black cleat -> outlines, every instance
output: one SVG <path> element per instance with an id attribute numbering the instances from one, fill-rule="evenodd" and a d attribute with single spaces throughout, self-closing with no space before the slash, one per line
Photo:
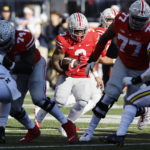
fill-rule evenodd
<path id="1" fill-rule="evenodd" d="M 115 134 L 111 135 L 102 137 L 100 137 L 100 141 L 102 141 L 104 143 L 111 144 L 115 144 L 120 147 L 122 147 L 124 144 L 124 140 L 125 136 L 118 136 Z"/>
<path id="2" fill-rule="evenodd" d="M 2 144 L 6 143 L 5 138 L 5 128 L 1 126 L 0 127 L 0 144 Z"/>

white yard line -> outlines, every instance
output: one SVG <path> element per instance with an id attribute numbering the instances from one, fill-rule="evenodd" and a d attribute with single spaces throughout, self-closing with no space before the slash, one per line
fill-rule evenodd
<path id="1" fill-rule="evenodd" d="M 66 145 L 50 145 L 36 146 L 38 145 L 32 146 L 14 146 L 0 147 L 0 149 L 4 150 L 5 149 L 17 149 L 15 148 L 20 149 L 29 149 L 33 148 L 31 149 L 47 148 L 68 148 L 69 146 L 69 148 L 73 147 L 71 148 L 76 147 L 109 147 L 114 145 L 114 147 L 118 148 L 117 147 L 116 145 L 112 144 L 74 144 L 70 145 L 64 144 Z M 145 145 L 143 146 L 147 145 L 150 145 L 150 143 L 125 143 L 124 147 L 127 146 L 140 146 Z"/>
<path id="2" fill-rule="evenodd" d="M 102 119 L 101 122 L 102 123 L 117 124 L 119 124 L 120 123 L 121 115 L 107 115 L 106 118 Z M 85 123 L 89 123 L 91 119 L 92 115 L 83 115 L 83 116 L 76 120 L 76 122 Z M 45 120 L 54 120 L 52 121 L 56 120 L 54 117 L 48 114 L 47 115 L 44 119 Z M 136 117 L 132 123 L 133 124 L 137 124 L 138 118 Z M 32 114 L 30 115 L 29 116 L 30 119 L 34 119 L 34 114 Z M 10 115 L 9 118 L 9 119 L 13 119 Z M 66 117 L 68 116 L 66 115 L 65 115 Z"/>

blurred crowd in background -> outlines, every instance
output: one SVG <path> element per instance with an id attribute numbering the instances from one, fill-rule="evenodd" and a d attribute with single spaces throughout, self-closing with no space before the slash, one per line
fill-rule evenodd
<path id="1" fill-rule="evenodd" d="M 57 72 L 52 68 L 51 61 L 51 57 L 55 49 L 56 44 L 55 43 L 55 39 L 58 34 L 62 33 L 67 30 L 68 26 L 68 19 L 69 15 L 75 12 L 80 12 L 84 14 L 87 18 L 91 26 L 97 26 L 99 21 L 100 12 L 101 12 L 105 9 L 113 5 L 118 5 L 121 11 L 128 11 L 128 8 L 131 3 L 135 1 L 136 0 L 25 0 L 1 0 L 0 11 L 0 19 L 8 20 L 14 27 L 14 28 L 22 30 L 28 30 L 35 36 L 36 40 L 36 45 L 39 50 L 41 54 L 45 59 L 48 65 L 47 66 L 47 79 L 49 82 L 50 87 L 54 89 L 55 87 L 57 76 Z M 146 2 L 150 3 L 148 0 Z"/>

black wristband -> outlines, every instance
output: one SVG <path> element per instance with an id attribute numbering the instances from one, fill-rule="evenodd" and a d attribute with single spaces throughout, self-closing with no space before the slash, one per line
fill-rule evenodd
<path id="1" fill-rule="evenodd" d="M 89 58 L 88 62 L 87 60 L 88 63 L 95 62 L 95 59 L 94 61 L 92 54 Z"/>
<path id="2" fill-rule="evenodd" d="M 25 63 L 21 62 L 17 63 L 15 63 L 15 65 L 13 69 L 12 68 L 12 73 L 17 74 L 26 74 L 30 75 L 31 74 L 33 70 L 33 66 L 30 64 Z"/>
<path id="3" fill-rule="evenodd" d="M 9 70 L 13 64 L 13 63 L 8 57 L 4 57 L 3 64 L 2 62 L 3 66 L 4 66 Z"/>
<path id="4" fill-rule="evenodd" d="M 131 81 L 132 81 L 132 84 L 137 84 L 142 82 L 141 76 L 136 76 L 138 77 L 133 77 Z"/>

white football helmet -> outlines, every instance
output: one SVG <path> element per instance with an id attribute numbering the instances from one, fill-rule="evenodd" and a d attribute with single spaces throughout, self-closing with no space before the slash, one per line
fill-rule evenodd
<path id="1" fill-rule="evenodd" d="M 3 52 L 8 52 L 13 45 L 14 45 L 15 41 L 15 30 L 14 28 L 8 21 L 4 20 L 0 20 L 0 51 Z"/>
<path id="2" fill-rule="evenodd" d="M 68 26 L 69 32 L 72 38 L 77 41 L 80 42 L 83 40 L 88 30 L 88 22 L 86 18 L 83 14 L 79 13 L 74 13 L 69 17 Z M 75 31 L 84 31 L 82 35 L 77 35 Z"/>
<path id="3" fill-rule="evenodd" d="M 145 28 L 149 20 L 150 12 L 150 8 L 148 4 L 143 0 L 138 0 L 136 1 L 132 4 L 131 5 L 129 8 L 129 25 L 131 29 L 137 30 L 141 30 Z"/>
<path id="4" fill-rule="evenodd" d="M 115 16 L 119 13 L 120 9 L 120 6 L 118 5 L 112 5 L 111 8 L 113 11 L 115 15 Z"/>
<path id="5" fill-rule="evenodd" d="M 115 15 L 112 9 L 110 8 L 105 9 L 101 14 L 100 12 L 100 17 L 99 21 L 100 25 L 101 25 L 106 28 L 108 28 L 111 22 L 108 21 L 110 20 L 114 20 L 115 16 Z"/>

